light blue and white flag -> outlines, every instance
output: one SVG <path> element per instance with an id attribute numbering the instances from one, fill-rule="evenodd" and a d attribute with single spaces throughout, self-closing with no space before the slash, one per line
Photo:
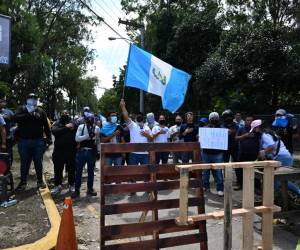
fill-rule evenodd
<path id="1" fill-rule="evenodd" d="M 134 45 L 132 43 L 130 47 L 125 78 L 125 86 L 134 87 L 156 95 L 161 96 L 163 108 L 168 110 L 173 113 L 177 111 L 183 103 L 184 101 L 188 85 L 191 75 L 164 62 L 158 58 Z"/>

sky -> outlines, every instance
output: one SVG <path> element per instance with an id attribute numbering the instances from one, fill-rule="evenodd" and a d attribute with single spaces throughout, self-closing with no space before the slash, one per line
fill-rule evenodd
<path id="1" fill-rule="evenodd" d="M 129 48 L 129 44 L 123 40 L 116 40 L 112 41 L 108 40 L 108 37 L 116 37 L 118 36 L 103 23 L 101 25 L 93 27 L 92 28 L 94 38 L 94 42 L 89 46 L 95 50 L 96 57 L 93 65 L 90 65 L 90 70 L 88 74 L 92 76 L 97 76 L 99 80 L 99 85 L 96 90 L 96 94 L 99 99 L 102 96 L 105 90 L 103 89 L 108 89 L 112 87 L 112 75 L 119 76 L 119 68 L 126 64 L 128 53 Z M 128 37 L 125 30 L 125 25 L 118 25 L 118 18 L 126 18 L 125 14 L 121 10 L 120 0 L 91 0 L 91 7 L 99 16 L 103 17 L 106 22 L 116 30 L 124 37 Z"/>

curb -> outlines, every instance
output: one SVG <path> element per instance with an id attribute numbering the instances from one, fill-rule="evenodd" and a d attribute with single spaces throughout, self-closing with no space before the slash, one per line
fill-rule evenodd
<path id="1" fill-rule="evenodd" d="M 42 190 L 40 188 L 40 194 L 44 203 L 51 226 L 51 227 L 46 236 L 32 243 L 11 248 L 4 249 L 7 250 L 49 250 L 55 247 L 56 245 L 59 229 L 61 218 L 59 213 L 50 193 L 48 186 L 46 188 Z"/>

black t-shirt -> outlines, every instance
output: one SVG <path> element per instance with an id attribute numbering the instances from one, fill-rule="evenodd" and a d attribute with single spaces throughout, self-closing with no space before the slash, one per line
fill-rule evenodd
<path id="1" fill-rule="evenodd" d="M 118 130 L 121 132 L 119 136 L 115 136 L 115 137 L 114 141 L 106 142 L 109 143 L 119 143 L 121 142 L 123 137 L 124 137 L 124 131 L 122 126 L 121 125 L 117 125 L 117 126 L 114 132 Z M 106 157 L 112 157 L 116 158 L 118 157 L 122 157 L 122 154 L 118 153 L 109 153 L 111 154 L 106 154 Z M 103 133 L 100 132 L 100 138 L 103 137 L 101 138 L 109 137 Z"/>
<path id="2" fill-rule="evenodd" d="M 250 154 L 254 155 L 255 154 L 257 155 L 259 151 L 260 139 L 259 135 L 258 134 L 254 134 L 254 136 L 245 138 L 239 141 L 239 154 Z M 247 133 L 249 133 L 251 128 L 246 127 L 242 127 L 241 129 L 240 127 L 237 133 L 237 136 L 241 136 Z"/>
<path id="3" fill-rule="evenodd" d="M 192 124 L 182 124 L 180 128 L 180 133 L 179 138 L 182 139 L 183 137 L 184 141 L 185 142 L 194 142 L 198 140 L 197 138 L 199 127 L 198 125 Z M 188 128 L 193 128 L 193 130 L 192 132 L 187 134 L 184 137 L 183 132 Z"/>
<path id="4" fill-rule="evenodd" d="M 236 143 L 235 137 L 236 133 L 239 128 L 237 124 L 232 121 L 233 122 L 224 123 L 220 126 L 223 128 L 226 128 L 230 130 L 233 130 L 234 132 L 228 135 L 228 150 L 231 152 L 233 152 L 237 150 L 238 146 L 237 141 Z"/>

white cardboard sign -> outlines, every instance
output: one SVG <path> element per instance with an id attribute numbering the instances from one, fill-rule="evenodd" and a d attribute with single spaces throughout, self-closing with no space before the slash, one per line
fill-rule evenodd
<path id="1" fill-rule="evenodd" d="M 224 128 L 199 128 L 199 140 L 201 148 L 208 149 L 227 150 L 228 148 L 228 129 Z"/>

